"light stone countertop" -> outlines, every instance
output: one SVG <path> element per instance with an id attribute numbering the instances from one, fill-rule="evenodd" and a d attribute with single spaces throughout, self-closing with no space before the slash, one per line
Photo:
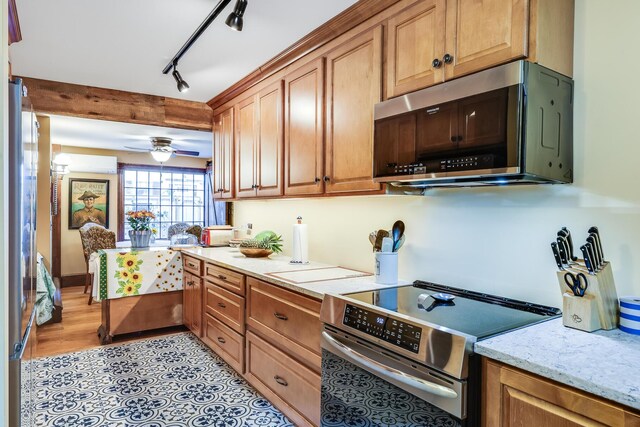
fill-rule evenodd
<path id="1" fill-rule="evenodd" d="M 375 283 L 374 275 L 352 278 L 302 283 L 292 283 L 270 275 L 268 273 L 287 272 L 332 267 L 337 266 L 314 262 L 304 265 L 290 263 L 291 258 L 286 256 L 274 254 L 266 258 L 247 258 L 235 248 L 225 247 L 216 248 L 196 248 L 182 249 L 183 253 L 199 258 L 212 263 L 238 272 L 321 300 L 325 293 L 333 293 L 342 294 L 386 288 L 390 286 Z M 410 284 L 411 282 L 399 281 L 397 285 Z"/>
<path id="2" fill-rule="evenodd" d="M 559 318 L 477 342 L 474 349 L 477 353 L 487 357 L 594 394 L 636 409 L 640 409 L 640 337 L 625 333 L 618 329 L 589 333 L 565 327 Z"/>

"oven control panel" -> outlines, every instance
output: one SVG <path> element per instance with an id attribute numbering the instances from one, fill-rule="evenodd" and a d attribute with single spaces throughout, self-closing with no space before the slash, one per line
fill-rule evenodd
<path id="1" fill-rule="evenodd" d="M 369 310 L 358 307 L 350 304 L 346 304 L 343 320 L 343 325 L 347 326 L 417 354 L 419 350 L 422 332 L 422 328 L 394 318 Z"/>
<path id="2" fill-rule="evenodd" d="M 389 164 L 386 166 L 393 168 L 393 173 L 397 175 L 417 175 L 431 173 L 436 173 L 463 170 L 472 170 L 487 169 L 495 167 L 496 161 L 494 154 L 483 154 L 481 155 L 471 155 L 464 157 L 450 158 L 435 160 L 425 160 L 418 163 L 398 165 L 394 163 Z"/>

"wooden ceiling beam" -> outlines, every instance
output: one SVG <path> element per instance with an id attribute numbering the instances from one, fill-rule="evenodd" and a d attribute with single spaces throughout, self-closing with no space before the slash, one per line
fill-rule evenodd
<path id="1" fill-rule="evenodd" d="M 380 13 L 401 0 L 360 0 L 352 6 L 314 30 L 236 83 L 207 102 L 208 105 L 214 109 L 229 101 L 270 75 L 284 68 L 305 55 L 327 43 L 342 34 Z"/>
<path id="2" fill-rule="evenodd" d="M 194 130 L 211 131 L 213 110 L 205 103 L 176 99 L 123 91 L 50 81 L 26 77 L 22 77 L 24 83 L 28 90 L 28 97 L 36 112 L 41 113 L 137 124 L 158 126 Z"/>

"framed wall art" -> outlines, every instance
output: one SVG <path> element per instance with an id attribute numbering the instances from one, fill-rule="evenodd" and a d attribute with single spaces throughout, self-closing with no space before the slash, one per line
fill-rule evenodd
<path id="1" fill-rule="evenodd" d="M 109 180 L 83 179 L 69 179 L 69 229 L 78 229 L 87 223 L 92 222 L 103 226 L 109 228 Z"/>

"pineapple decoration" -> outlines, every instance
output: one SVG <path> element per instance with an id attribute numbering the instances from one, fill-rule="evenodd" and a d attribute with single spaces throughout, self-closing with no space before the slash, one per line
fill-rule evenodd
<path id="1" fill-rule="evenodd" d="M 254 239 L 244 240 L 240 245 L 240 249 L 245 255 L 250 256 L 248 253 L 242 251 L 242 249 L 260 249 L 276 253 L 282 252 L 282 237 L 271 231 L 264 231 L 256 235 Z M 267 257 L 270 253 L 263 255 Z"/>

